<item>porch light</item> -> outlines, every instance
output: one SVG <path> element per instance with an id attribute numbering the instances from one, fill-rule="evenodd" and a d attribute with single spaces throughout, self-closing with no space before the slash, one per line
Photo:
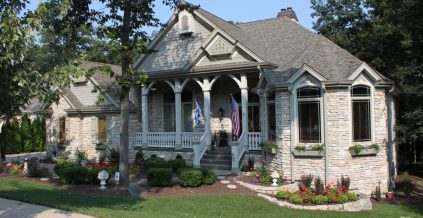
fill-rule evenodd
<path id="1" fill-rule="evenodd" d="M 278 186 L 277 181 L 278 180 L 280 176 L 278 172 L 277 171 L 273 171 L 271 175 L 272 179 L 273 179 L 273 183 L 271 185 L 275 187 Z"/>

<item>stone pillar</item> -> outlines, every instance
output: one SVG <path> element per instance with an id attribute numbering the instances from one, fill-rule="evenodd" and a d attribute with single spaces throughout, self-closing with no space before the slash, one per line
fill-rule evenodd
<path id="1" fill-rule="evenodd" d="M 148 126 L 148 90 L 146 87 L 142 87 L 142 99 L 141 97 L 142 103 L 142 125 L 142 146 L 143 148 L 147 148 L 148 146 L 147 140 Z"/>
<path id="2" fill-rule="evenodd" d="M 268 141 L 268 114 L 267 116 L 268 106 L 266 93 L 264 90 L 260 89 L 257 94 L 259 95 L 260 101 L 260 106 L 259 104 L 260 110 L 260 125 L 262 137 L 261 136 L 261 141 L 264 142 Z"/>
<path id="3" fill-rule="evenodd" d="M 182 132 L 182 121 L 181 98 L 181 92 L 177 91 L 175 93 L 175 118 L 176 132 L 175 145 L 175 149 L 182 149 L 182 140 L 181 136 Z"/>

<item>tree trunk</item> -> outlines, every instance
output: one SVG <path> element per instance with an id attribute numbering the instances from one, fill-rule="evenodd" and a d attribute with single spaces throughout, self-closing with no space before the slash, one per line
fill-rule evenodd
<path id="1" fill-rule="evenodd" d="M 129 184 L 129 172 L 128 168 L 129 162 L 129 125 L 129 86 L 123 84 L 121 88 L 121 95 L 120 128 L 120 161 L 119 165 L 120 177 L 120 183 L 123 188 L 128 188 Z M 128 72 L 130 63 L 130 52 L 129 44 L 131 9 L 131 4 L 130 0 L 125 0 L 123 9 L 124 7 L 123 29 L 121 34 L 122 48 L 122 78 L 125 80 L 129 80 L 128 76 Z"/>

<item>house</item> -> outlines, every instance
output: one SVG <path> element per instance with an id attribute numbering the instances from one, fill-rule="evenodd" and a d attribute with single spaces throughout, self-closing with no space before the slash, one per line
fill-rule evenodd
<path id="1" fill-rule="evenodd" d="M 133 65 L 136 70 L 146 72 L 149 78 L 141 89 L 141 118 L 132 111 L 130 121 L 130 154 L 134 154 L 136 149 L 141 149 L 147 155 L 156 154 L 170 159 L 179 154 L 191 161 L 195 167 L 206 166 L 238 172 L 240 167 L 250 156 L 254 156 L 256 161 L 266 160 L 270 169 L 282 172 L 285 177 L 293 181 L 305 174 L 312 174 L 330 182 L 335 182 L 347 174 L 351 179 L 351 188 L 370 193 L 379 184 L 382 192 L 386 192 L 396 173 L 394 134 L 393 82 L 326 38 L 306 29 L 299 24 L 294 11 L 290 8 L 282 10 L 275 18 L 234 25 L 200 8 L 192 12 L 176 10 L 165 27 L 156 36 L 149 47 L 157 52 L 140 56 Z M 106 83 L 98 74 L 91 79 L 73 84 L 68 93 L 53 109 L 53 116 L 60 123 L 50 131 L 69 143 L 65 151 L 86 150 L 92 158 L 101 153 L 95 148 L 98 143 L 119 145 L 118 99 L 111 93 L 100 107 L 95 105 L 95 95 L 90 92 L 93 84 Z M 239 104 L 241 133 L 237 138 L 233 136 L 232 102 Z M 355 144 L 365 145 L 378 144 L 377 152 L 371 152 L 366 155 L 354 155 L 349 148 Z M 276 155 L 262 155 L 261 144 L 274 140 L 279 148 Z M 295 148 L 299 146 L 309 146 L 324 145 L 324 152 L 297 152 Z M 201 107 L 200 124 L 196 123 L 194 112 L 197 104 Z"/>

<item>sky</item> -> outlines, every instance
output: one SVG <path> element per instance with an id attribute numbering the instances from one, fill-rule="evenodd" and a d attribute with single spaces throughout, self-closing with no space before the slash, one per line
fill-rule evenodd
<path id="1" fill-rule="evenodd" d="M 313 20 L 311 16 L 312 11 L 311 7 L 310 0 L 189 0 L 187 1 L 193 4 L 198 5 L 202 8 L 226 20 L 238 22 L 246 22 L 267 19 L 276 17 L 277 13 L 283 8 L 292 7 L 296 13 L 300 24 L 306 27 L 307 29 L 312 30 L 312 24 Z M 164 23 L 168 20 L 173 12 L 171 8 L 162 4 L 160 0 L 156 0 L 156 5 L 155 9 L 157 17 Z M 41 0 L 31 0 L 28 9 L 33 10 Z M 154 30 L 158 30 L 160 28 L 147 28 L 146 32 L 150 33 Z M 98 3 L 94 3 L 94 8 L 98 9 L 101 7 Z"/>

